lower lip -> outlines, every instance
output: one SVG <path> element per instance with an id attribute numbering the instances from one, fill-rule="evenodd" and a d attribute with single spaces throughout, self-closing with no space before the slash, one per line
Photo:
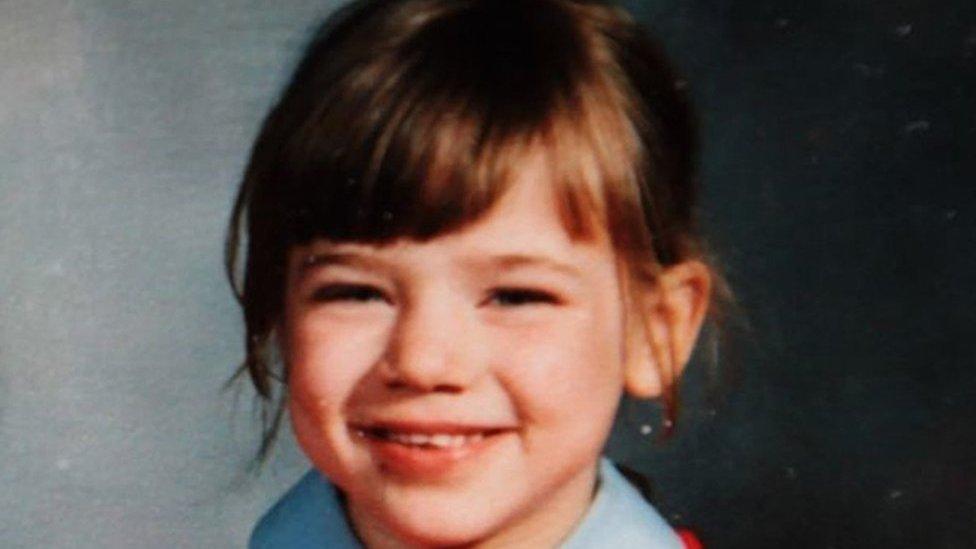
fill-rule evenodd
<path id="1" fill-rule="evenodd" d="M 504 431 L 486 436 L 482 439 L 469 442 L 460 447 L 442 448 L 426 446 L 408 445 L 386 440 L 368 437 L 356 437 L 365 443 L 373 457 L 381 466 L 384 471 L 397 476 L 416 479 L 436 479 L 451 475 L 488 453 L 500 443 L 501 439 L 509 435 L 511 431 Z"/>

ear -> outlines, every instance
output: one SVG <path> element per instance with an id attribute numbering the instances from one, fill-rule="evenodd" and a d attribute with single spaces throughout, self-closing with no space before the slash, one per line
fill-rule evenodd
<path id="1" fill-rule="evenodd" d="M 690 358 L 709 305 L 712 285 L 711 270 L 703 263 L 694 259 L 666 267 L 647 288 L 639 290 L 634 309 L 634 315 L 640 315 L 628 324 L 628 358 L 625 368 L 625 387 L 630 395 L 640 398 L 653 398 L 661 395 L 664 389 L 676 381 Z"/>

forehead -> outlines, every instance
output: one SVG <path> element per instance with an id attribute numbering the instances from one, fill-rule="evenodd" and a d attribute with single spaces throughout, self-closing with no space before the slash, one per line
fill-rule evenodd
<path id="1" fill-rule="evenodd" d="M 534 159 L 519 167 L 505 193 L 483 214 L 461 227 L 422 241 L 403 238 L 379 245 L 319 239 L 297 249 L 302 257 L 330 252 L 351 253 L 380 253 L 388 257 L 436 264 L 438 256 L 448 255 L 471 264 L 490 263 L 508 266 L 545 265 L 552 267 L 561 265 L 581 269 L 612 265 L 615 254 L 608 234 L 602 223 L 595 223 L 587 235 L 571 234 L 558 203 L 559 194 L 554 186 L 546 163 L 540 159 Z"/>
<path id="2" fill-rule="evenodd" d="M 511 184 L 499 200 L 479 218 L 474 220 L 465 230 L 457 232 L 456 236 L 479 242 L 487 247 L 523 248 L 527 251 L 536 248 L 567 252 L 586 243 L 599 240 L 599 234 L 591 234 L 584 237 L 570 233 L 558 203 L 560 198 L 547 165 L 540 157 L 533 157 L 518 166 L 511 176 Z"/>

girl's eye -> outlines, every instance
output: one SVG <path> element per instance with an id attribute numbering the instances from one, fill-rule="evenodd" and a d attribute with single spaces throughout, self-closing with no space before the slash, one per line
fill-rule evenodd
<path id="1" fill-rule="evenodd" d="M 533 289 L 511 288 L 501 288 L 493 291 L 490 297 L 490 303 L 504 307 L 510 307 L 530 305 L 545 304 L 555 305 L 561 301 L 553 294 L 546 291 Z"/>
<path id="2" fill-rule="evenodd" d="M 385 301 L 386 299 L 383 293 L 378 289 L 374 287 L 366 285 L 350 284 L 331 284 L 317 288 L 310 298 L 315 302 L 356 302 Z"/>

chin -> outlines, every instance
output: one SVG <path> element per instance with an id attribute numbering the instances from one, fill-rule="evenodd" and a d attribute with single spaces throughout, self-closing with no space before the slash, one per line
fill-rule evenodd
<path id="1" fill-rule="evenodd" d="M 498 502 L 488 503 L 482 498 L 462 498 L 440 497 L 428 493 L 385 502 L 378 517 L 396 537 L 412 546 L 435 547 L 470 545 L 488 538 L 503 528 L 507 517 L 496 515 Z"/>
<path id="2" fill-rule="evenodd" d="M 398 523 L 391 526 L 397 537 L 411 546 L 430 547 L 447 547 L 470 546 L 490 537 L 495 530 L 485 523 L 484 519 L 478 519 L 478 523 L 461 522 L 448 517 L 429 515 L 417 521 L 406 520 L 402 517 L 398 517 Z"/>

